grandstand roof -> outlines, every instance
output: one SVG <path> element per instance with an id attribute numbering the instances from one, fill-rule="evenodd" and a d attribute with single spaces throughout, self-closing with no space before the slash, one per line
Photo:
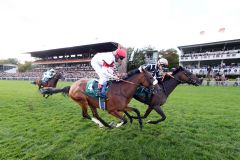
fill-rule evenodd
<path id="1" fill-rule="evenodd" d="M 198 47 L 205 46 L 211 46 L 224 44 L 239 43 L 240 43 L 240 39 L 236 39 L 232 40 L 221 41 L 206 43 L 196 44 L 190 45 L 180 46 L 178 47 L 181 51 L 181 49 L 190 48 Z"/>
<path id="2" fill-rule="evenodd" d="M 71 47 L 63 48 L 53 49 L 40 51 L 28 52 L 30 53 L 32 57 L 43 58 L 49 56 L 55 56 L 77 54 L 92 53 L 109 52 L 115 51 L 118 47 L 118 46 L 122 46 L 121 45 L 115 42 L 103 42 L 105 43 L 100 43 L 85 45 Z"/>

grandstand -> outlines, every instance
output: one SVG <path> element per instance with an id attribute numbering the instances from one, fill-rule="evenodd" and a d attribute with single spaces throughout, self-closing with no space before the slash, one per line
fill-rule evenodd
<path id="1" fill-rule="evenodd" d="M 12 73 L 16 73 L 17 67 L 17 65 L 11 64 L 0 64 L 0 72 Z"/>
<path id="2" fill-rule="evenodd" d="M 36 61 L 32 62 L 34 68 L 30 71 L 21 73 L 19 72 L 13 74 L 13 73 L 0 72 L 0 79 L 7 80 L 13 79 L 16 80 L 34 80 L 42 77 L 43 72 L 50 68 L 53 68 L 60 72 L 63 72 L 66 81 L 75 81 L 82 78 L 97 78 L 97 75 L 93 69 L 90 64 L 91 58 L 97 53 L 110 52 L 114 51 L 118 48 L 126 49 L 118 43 L 114 42 L 106 42 L 102 43 L 93 44 L 78 46 L 63 48 L 53 49 L 40 51 L 28 52 Z M 127 60 L 126 57 L 118 68 L 118 72 L 126 72 Z"/>
<path id="3" fill-rule="evenodd" d="M 60 71 L 64 72 L 64 75 L 67 80 L 74 80 L 72 81 L 82 78 L 92 78 L 97 77 L 97 75 L 93 69 L 90 64 L 91 59 L 96 53 L 109 52 L 115 51 L 118 48 L 123 48 L 120 44 L 113 42 L 107 42 L 103 43 L 100 43 L 71 47 L 54 49 L 41 51 L 30 52 L 31 56 L 37 60 L 33 62 L 34 68 L 34 72 L 42 72 L 49 68 L 54 68 Z M 120 72 L 126 72 L 126 60 L 122 64 L 120 68 Z"/>
<path id="4" fill-rule="evenodd" d="M 189 69 L 194 73 L 198 75 L 204 76 L 207 75 L 207 69 L 209 66 L 212 68 L 213 74 L 218 74 L 216 73 L 222 74 L 229 75 L 233 76 L 240 75 L 240 39 L 235 39 L 233 40 L 221 41 L 208 43 L 196 44 L 192 45 L 180 46 L 177 48 L 179 49 L 181 53 L 179 63 L 183 66 Z"/>

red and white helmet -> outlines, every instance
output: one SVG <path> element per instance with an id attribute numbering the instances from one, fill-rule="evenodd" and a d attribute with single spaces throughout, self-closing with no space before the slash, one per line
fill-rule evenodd
<path id="1" fill-rule="evenodd" d="M 127 55 L 125 50 L 118 48 L 116 51 L 116 56 L 117 54 L 120 58 L 121 57 L 125 58 Z"/>

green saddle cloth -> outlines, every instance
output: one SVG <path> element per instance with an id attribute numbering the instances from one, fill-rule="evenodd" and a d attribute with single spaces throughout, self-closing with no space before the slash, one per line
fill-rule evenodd
<path id="1" fill-rule="evenodd" d="M 139 86 L 136 91 L 135 95 L 138 96 L 145 97 L 146 99 L 146 96 L 149 96 L 150 92 L 150 90 L 149 89 L 144 87 L 145 86 Z M 149 97 L 147 97 L 147 98 L 148 98 Z"/>
<path id="2" fill-rule="evenodd" d="M 85 93 L 86 94 L 92 97 L 98 98 L 96 95 L 98 91 L 98 81 L 96 79 L 92 79 L 88 81 L 86 86 Z M 105 93 L 106 95 L 109 90 L 109 87 L 106 88 L 106 93 Z"/>

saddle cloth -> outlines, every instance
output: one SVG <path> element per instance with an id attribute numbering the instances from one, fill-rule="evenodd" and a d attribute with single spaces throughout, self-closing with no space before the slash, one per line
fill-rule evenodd
<path id="1" fill-rule="evenodd" d="M 92 79 L 88 81 L 86 86 L 85 93 L 86 94 L 92 97 L 98 98 L 96 95 L 98 91 L 98 81 L 96 79 Z M 109 85 L 108 83 L 106 87 L 106 91 L 105 96 L 109 90 Z"/>

